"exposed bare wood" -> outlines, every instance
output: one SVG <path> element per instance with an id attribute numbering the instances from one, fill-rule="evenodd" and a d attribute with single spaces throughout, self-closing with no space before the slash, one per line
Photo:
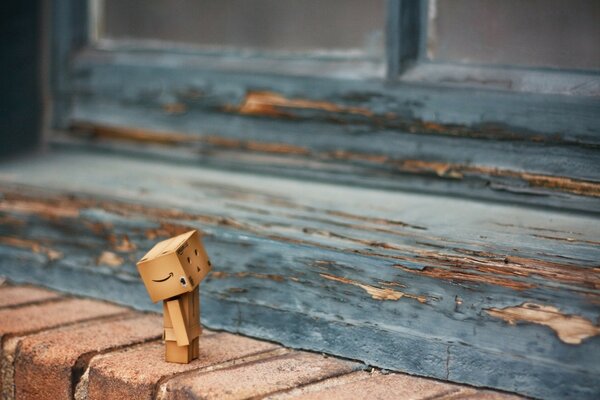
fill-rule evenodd
<path id="1" fill-rule="evenodd" d="M 552 376 L 559 369 L 567 388 L 584 394 L 597 389 L 598 307 L 600 303 L 599 228 L 596 217 L 445 197 L 352 187 L 237 173 L 201 167 L 98 154 L 62 153 L 0 165 L 0 237 L 20 240 L 0 240 L 0 273 L 17 280 L 41 283 L 61 290 L 124 301 L 145 309 L 152 308 L 135 270 L 135 261 L 158 240 L 192 229 L 201 229 L 215 270 L 201 288 L 208 326 L 237 331 L 319 351 L 326 350 L 382 367 L 516 390 L 512 385 L 514 375 Z M 509 309 L 523 303 L 553 307 L 566 318 L 549 318 L 550 308 L 541 315 Z M 61 258 L 50 259 L 44 249 L 60 252 Z M 508 310 L 506 319 L 487 312 Z M 531 328 L 531 324 L 549 324 L 547 328 Z M 494 381 L 484 371 L 495 370 Z M 558 339 L 553 328 L 564 329 Z M 511 317 L 517 325 L 506 323 Z"/>
<path id="2" fill-rule="evenodd" d="M 322 273 L 320 276 L 326 279 L 359 287 L 369 294 L 374 300 L 389 300 L 396 301 L 402 298 L 407 298 L 416 300 L 422 303 L 426 303 L 428 299 L 424 296 L 420 296 L 386 288 L 380 288 L 358 282 L 344 278 Z"/>
<path id="3" fill-rule="evenodd" d="M 561 313 L 559 309 L 553 306 L 534 304 L 536 303 L 524 303 L 518 306 L 499 309 L 493 308 L 485 311 L 491 316 L 502 319 L 512 325 L 519 323 L 532 323 L 546 326 L 555 331 L 557 335 L 563 342 L 574 345 L 581 344 L 583 340 L 600 334 L 600 326 L 594 325 L 590 320 L 580 316 Z"/>
<path id="4" fill-rule="evenodd" d="M 557 176 L 553 176 L 485 166 L 425 160 L 403 159 L 395 159 L 388 156 L 340 150 L 329 152 L 317 152 L 306 147 L 282 143 L 274 143 L 226 138 L 213 135 L 199 136 L 115 126 L 81 123 L 77 123 L 73 125 L 74 132 L 86 132 L 96 138 L 111 139 L 170 146 L 176 145 L 189 146 L 191 142 L 200 145 L 210 145 L 220 149 L 271 154 L 304 156 L 317 160 L 349 160 L 366 162 L 382 166 L 386 166 L 397 172 L 424 175 L 433 174 L 439 177 L 454 180 L 461 180 L 468 176 L 511 178 L 524 183 L 532 188 L 538 188 L 590 197 L 600 197 L 600 182 Z"/>
<path id="5" fill-rule="evenodd" d="M 365 108 L 342 106 L 331 102 L 305 99 L 291 99 L 274 92 L 264 91 L 249 91 L 239 107 L 228 106 L 227 111 L 235 111 L 241 114 L 278 117 L 294 117 L 293 110 L 298 109 L 320 110 L 335 113 L 341 113 L 356 114 L 369 117 L 374 116 L 373 112 Z"/>
<path id="6" fill-rule="evenodd" d="M 97 260 L 97 264 L 100 265 L 106 265 L 112 267 L 116 267 L 122 265 L 124 261 L 124 259 L 116 254 L 116 253 L 109 251 L 103 251 L 100 255 Z"/>
<path id="7" fill-rule="evenodd" d="M 63 254 L 61 252 L 41 244 L 36 241 L 25 239 L 26 238 L 8 237 L 0 236 L 0 244 L 7 246 L 24 249 L 27 249 L 35 253 L 45 254 L 49 261 L 54 261 L 59 259 L 63 257 Z"/>

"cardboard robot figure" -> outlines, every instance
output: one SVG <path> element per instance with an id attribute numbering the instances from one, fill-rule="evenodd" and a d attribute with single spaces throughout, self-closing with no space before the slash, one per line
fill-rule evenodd
<path id="1" fill-rule="evenodd" d="M 199 284 L 210 271 L 212 267 L 201 241 L 198 231 L 194 230 L 157 243 L 137 264 L 138 271 L 153 303 L 163 299 L 165 354 L 166 362 L 188 363 L 192 360 L 198 358 L 199 348 L 199 336 L 202 330 L 199 319 L 200 310 L 199 297 Z"/>

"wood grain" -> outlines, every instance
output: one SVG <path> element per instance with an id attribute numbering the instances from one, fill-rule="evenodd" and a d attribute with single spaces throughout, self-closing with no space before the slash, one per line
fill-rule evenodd
<path id="1" fill-rule="evenodd" d="M 300 73 L 278 74 L 236 69 L 220 59 L 194 55 L 166 55 L 149 51 L 118 50 L 106 51 L 88 49 L 78 54 L 73 65 L 72 84 L 68 92 L 73 105 L 67 119 L 71 128 L 67 137 L 55 138 L 52 142 L 115 151 L 188 160 L 210 166 L 385 189 L 400 189 L 599 213 L 600 209 L 594 197 L 598 197 L 600 177 L 599 158 L 600 107 L 593 97 L 523 93 L 472 88 L 468 90 L 451 86 L 431 87 L 413 82 L 307 76 Z"/>
<path id="2" fill-rule="evenodd" d="M 600 339 L 596 332 L 600 306 L 600 225 L 594 216 L 479 202 L 465 199 L 369 189 L 233 172 L 172 163 L 77 151 L 5 163 L 0 166 L 0 273 L 14 280 L 38 283 L 62 290 L 117 301 L 144 309 L 153 309 L 135 269 L 135 261 L 157 241 L 191 229 L 200 229 L 215 270 L 202 284 L 203 317 L 208 326 L 278 341 L 290 346 L 333 353 L 385 368 L 549 398 L 594 398 L 598 391 Z M 529 303 L 562 317 L 549 324 L 546 313 L 531 315 L 518 310 Z M 112 252 L 124 262 L 107 265 L 97 262 L 104 252 Z M 569 334 L 586 326 L 585 334 Z"/>

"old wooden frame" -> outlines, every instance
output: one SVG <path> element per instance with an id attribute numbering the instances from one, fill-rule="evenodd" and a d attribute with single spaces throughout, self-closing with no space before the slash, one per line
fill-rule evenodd
<path id="1" fill-rule="evenodd" d="M 125 47 L 97 49 L 85 47 L 87 11 L 77 1 L 56 6 L 55 97 L 55 126 L 67 131 L 53 143 L 102 147 L 127 148 L 116 141 L 145 141 L 144 151 L 157 151 L 174 158 L 196 157 L 209 164 L 256 171 L 347 182 L 386 188 L 401 188 L 596 212 L 598 208 L 600 165 L 598 158 L 600 105 L 597 100 L 598 74 L 457 66 L 424 61 L 426 1 L 389 0 L 387 28 L 387 79 L 376 77 L 382 67 L 364 60 L 314 59 L 295 60 L 263 58 L 239 59 L 233 54 L 171 53 L 160 50 Z M 184 148 L 168 147 L 158 138 L 167 132 L 177 132 L 169 142 L 184 142 Z M 299 171 L 295 166 L 299 158 L 310 168 Z M 319 77 L 305 75 L 319 70 Z M 488 79 L 488 75 L 502 77 L 498 80 Z M 513 82 L 509 91 L 505 82 Z"/>
<path id="2" fill-rule="evenodd" d="M 146 309 L 160 310 L 150 302 L 134 264 L 157 241 L 195 228 L 205 232 L 203 240 L 215 268 L 201 286 L 204 322 L 210 327 L 271 339 L 292 346 L 337 354 L 381 367 L 481 386 L 490 386 L 542 398 L 595 398 L 600 388 L 598 305 L 600 294 L 599 247 L 600 223 L 590 216 L 448 198 L 310 182 L 163 162 L 156 158 L 132 159 L 124 156 L 62 151 L 46 156 L 0 165 L 0 253 L 0 273 L 18 281 L 32 282 L 83 295 L 99 297 Z"/>

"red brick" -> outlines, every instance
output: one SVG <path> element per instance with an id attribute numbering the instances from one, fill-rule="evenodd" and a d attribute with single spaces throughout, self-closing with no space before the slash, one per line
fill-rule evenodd
<path id="1" fill-rule="evenodd" d="M 465 387 L 461 387 L 460 391 L 456 393 L 445 396 L 435 400 L 523 400 L 524 398 L 516 395 L 499 392 L 488 390 L 482 390 L 471 388 Z"/>
<path id="2" fill-rule="evenodd" d="M 182 364 L 168 363 L 164 361 L 165 354 L 164 343 L 154 343 L 142 345 L 134 349 L 129 349 L 95 357 L 91 362 L 88 370 L 87 383 L 87 394 L 89 399 L 105 399 L 109 398 L 120 399 L 130 398 L 141 399 L 152 399 L 158 382 L 179 373 L 192 370 L 205 368 L 232 361 L 237 359 L 241 361 L 247 356 L 281 348 L 276 345 L 226 333 L 220 333 L 211 335 L 203 334 L 200 338 L 200 358 L 188 364 Z"/>
<path id="3" fill-rule="evenodd" d="M 390 374 L 384 375 L 379 373 L 371 374 L 367 372 L 361 372 L 334 379 L 330 379 L 312 385 L 308 385 L 288 392 L 273 396 L 269 399 L 274 400 L 292 399 L 297 400 L 334 400 L 356 398 L 385 399 L 404 399 L 421 400 L 434 398 L 440 400 L 486 399 L 495 400 L 516 400 L 520 398 L 490 391 L 484 391 L 429 379 L 402 374 Z"/>
<path id="4" fill-rule="evenodd" d="M 44 289 L 26 286 L 8 286 L 0 288 L 0 308 L 22 305 L 32 303 L 40 302 L 48 300 L 60 298 L 60 294 Z"/>
<path id="5" fill-rule="evenodd" d="M 369 373 L 365 372 L 366 379 L 356 380 L 349 383 L 330 387 L 326 387 L 322 390 L 313 391 L 310 386 L 304 387 L 293 399 L 300 399 L 310 400 L 324 399 L 333 400 L 353 398 L 374 398 L 383 400 L 390 399 L 412 399 L 417 400 L 438 397 L 455 393 L 461 390 L 459 386 L 444 383 L 429 379 L 400 374 L 375 374 L 369 377 Z M 326 382 L 322 382 L 323 386 L 326 386 Z"/>
<path id="6" fill-rule="evenodd" d="M 17 398 L 48 399 L 73 398 L 72 382 L 76 381 L 84 371 L 88 360 L 95 354 L 112 349 L 160 338 L 162 334 L 162 318 L 157 315 L 147 315 L 139 314 L 132 318 L 95 322 L 87 324 L 80 324 L 61 329 L 44 332 L 23 338 L 19 344 L 15 361 L 14 378 Z"/>
<path id="7" fill-rule="evenodd" d="M 85 299 L 65 299 L 67 300 L 36 305 L 32 305 L 15 308 L 4 309 L 0 310 L 0 336 L 9 335 L 21 335 L 59 326 L 70 323 L 87 320 L 94 318 L 119 314 L 127 311 L 127 309 L 106 303 Z"/>
<path id="8" fill-rule="evenodd" d="M 294 352 L 289 354 L 229 368 L 208 372 L 202 372 L 192 373 L 173 378 L 163 385 L 159 393 L 161 399 L 243 399 L 263 396 L 278 391 L 289 389 L 316 381 L 351 372 L 359 368 L 359 364 L 305 352 Z"/>
<path id="9" fill-rule="evenodd" d="M 18 342 L 16 336 L 21 336 L 64 325 L 88 320 L 99 317 L 113 316 L 124 313 L 127 309 L 101 302 L 83 299 L 67 299 L 46 303 L 13 308 L 0 309 L 0 342 L 2 346 L 0 353 L 0 362 L 2 373 L 0 384 L 0 391 L 4 397 L 12 397 L 14 372 L 13 367 L 14 351 Z"/>

